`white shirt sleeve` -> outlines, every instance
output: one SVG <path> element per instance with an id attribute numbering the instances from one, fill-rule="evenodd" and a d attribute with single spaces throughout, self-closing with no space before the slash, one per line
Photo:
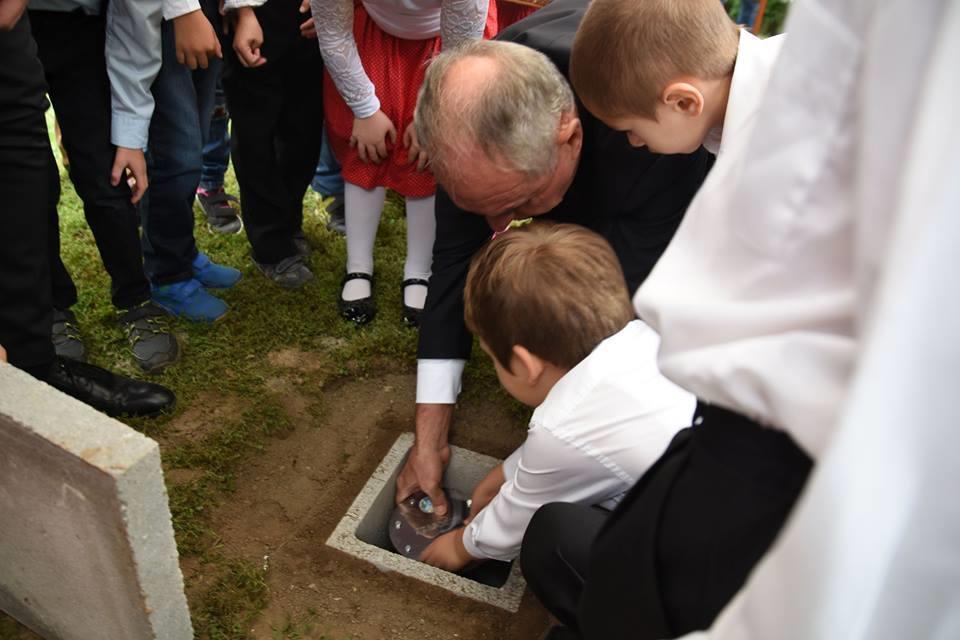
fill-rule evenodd
<path id="1" fill-rule="evenodd" d="M 357 118 L 368 118 L 380 110 L 380 102 L 375 93 L 375 88 L 363 68 L 353 33 L 354 9 L 353 0 L 311 0 L 312 13 L 316 28 L 318 41 L 324 64 L 341 96 Z"/>
<path id="2" fill-rule="evenodd" d="M 249 7 L 255 8 L 266 4 L 267 0 L 224 0 L 224 11 L 232 11 L 240 8 Z"/>
<path id="3" fill-rule="evenodd" d="M 172 20 L 183 15 L 200 9 L 200 5 L 199 0 L 163 0 L 163 18 L 166 20 Z"/>
<path id="4" fill-rule="evenodd" d="M 475 558 L 487 558 L 507 561 L 513 559 L 519 552 L 523 536 L 529 522 L 538 508 L 550 502 L 560 501 L 591 505 L 599 503 L 624 491 L 624 484 L 622 480 L 593 457 L 577 447 L 560 439 L 548 430 L 533 426 L 522 446 L 504 462 L 506 480 L 499 492 L 468 526 L 463 537 L 464 548 Z M 506 474 L 509 467 L 516 467 L 512 475 Z"/>
<path id="5" fill-rule="evenodd" d="M 444 50 L 452 49 L 464 42 L 479 39 L 483 36 L 489 4 L 487 0 L 443 0 L 441 7 L 441 43 Z"/>
<path id="6" fill-rule="evenodd" d="M 461 380 L 466 361 L 454 359 L 418 359 L 417 369 L 416 404 L 455 404 L 461 388 Z"/>
<path id="7" fill-rule="evenodd" d="M 134 149 L 147 149 L 149 127 L 155 105 L 151 87 L 160 69 L 162 60 L 161 33 L 161 15 L 162 9 L 160 0 L 114 0 L 109 3 L 106 22 L 105 56 L 111 91 L 111 143 L 119 147 Z"/>

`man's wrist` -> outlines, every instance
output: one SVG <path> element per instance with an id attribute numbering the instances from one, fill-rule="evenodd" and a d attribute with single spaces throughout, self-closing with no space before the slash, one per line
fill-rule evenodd
<path id="1" fill-rule="evenodd" d="M 451 423 L 455 404 L 430 404 L 422 403 L 416 405 L 416 437 L 415 446 L 440 451 L 448 446 L 449 427 Z"/>

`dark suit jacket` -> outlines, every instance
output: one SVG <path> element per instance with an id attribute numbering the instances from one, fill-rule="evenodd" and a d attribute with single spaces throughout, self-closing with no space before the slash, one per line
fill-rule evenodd
<path id="1" fill-rule="evenodd" d="M 631 147 L 623 133 L 610 130 L 578 103 L 584 138 L 580 161 L 575 177 L 561 204 L 549 212 L 536 218 L 580 224 L 598 232 L 610 242 L 620 260 L 631 293 L 643 282 L 670 241 L 688 205 L 712 165 L 713 157 L 703 149 L 689 155 L 662 156 Z M 437 233 L 434 248 L 433 270 L 426 307 L 422 314 L 418 358 L 467 359 L 473 341 L 463 321 L 463 291 L 471 257 L 491 236 L 491 230 L 484 217 L 460 210 L 440 188 L 436 203 Z M 588 3 L 584 0 L 555 0 L 551 4 L 505 30 L 496 38 L 526 45 L 545 53 L 567 77 L 573 37 Z"/>

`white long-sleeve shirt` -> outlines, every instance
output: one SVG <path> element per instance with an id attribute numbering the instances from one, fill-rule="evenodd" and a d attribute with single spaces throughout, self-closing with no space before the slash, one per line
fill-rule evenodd
<path id="1" fill-rule="evenodd" d="M 677 431 L 690 425 L 696 399 L 662 376 L 655 365 L 659 337 L 644 323 L 635 319 L 619 332 L 600 343 L 593 352 L 558 381 L 532 415 L 526 441 L 504 461 L 505 482 L 498 493 L 467 527 L 462 542 L 473 557 L 510 560 L 518 554 L 525 529 L 536 510 L 546 503 L 560 501 L 613 508 L 638 479 L 659 458 Z"/>
<path id="2" fill-rule="evenodd" d="M 363 5 L 369 15 L 383 31 L 399 38 L 417 40 L 440 36 L 444 48 L 452 47 L 464 41 L 481 38 L 485 26 L 489 0 L 363 0 Z M 353 35 L 354 7 L 353 0 L 311 0 L 311 6 L 324 63 L 338 91 L 357 118 L 365 118 L 373 115 L 381 107 L 375 88 L 363 68 Z"/>
<path id="3" fill-rule="evenodd" d="M 726 304 L 705 310 L 699 296 L 706 284 L 699 278 L 673 280 L 692 308 L 718 324 L 720 333 L 695 326 L 674 308 L 664 316 L 664 360 L 672 374 L 716 391 L 719 371 L 728 370 L 734 388 L 715 395 L 785 420 L 784 426 L 816 450 L 819 458 L 803 496 L 777 542 L 708 632 L 691 636 L 711 640 L 900 640 L 907 638 L 946 640 L 960 637 L 960 447 L 955 398 L 960 385 L 960 131 L 957 62 L 960 58 L 960 4 L 950 0 L 904 3 L 891 0 L 798 0 L 790 11 L 789 35 L 748 146 L 722 182 L 707 181 L 696 223 L 674 242 L 697 240 L 709 266 L 726 300 L 735 292 L 754 297 L 754 306 L 739 308 Z M 735 318 L 752 330 L 754 344 L 739 352 L 726 349 L 727 324 Z M 828 291 L 843 292 L 843 332 L 823 313 Z M 796 269 L 792 279 L 783 274 L 781 295 L 760 286 L 789 265 Z M 796 245 L 821 245 L 806 263 L 795 262 Z M 732 273 L 725 263 L 749 262 L 755 270 Z M 768 242 L 784 248 L 782 265 L 765 247 Z M 819 219 L 821 234 L 793 234 Z M 832 287 L 825 289 L 827 274 L 817 258 L 832 266 Z M 665 298 L 640 291 L 650 306 Z M 687 367 L 699 363 L 707 373 L 698 377 Z M 692 329 L 705 330 L 708 335 L 696 343 Z M 812 401 L 816 393 L 826 393 L 825 403 Z M 791 328 L 789 314 L 803 322 Z M 722 224 L 735 230 L 716 235 Z M 745 278 L 734 289 L 730 277 Z"/>

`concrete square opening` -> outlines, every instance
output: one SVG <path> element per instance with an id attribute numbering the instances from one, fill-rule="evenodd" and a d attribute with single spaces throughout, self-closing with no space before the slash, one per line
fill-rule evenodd
<path id="1" fill-rule="evenodd" d="M 393 550 L 387 531 L 388 520 L 394 507 L 395 482 L 414 440 L 413 434 L 406 433 L 398 438 L 358 495 L 327 541 L 328 545 L 373 564 L 383 571 L 394 571 L 450 591 L 458 595 L 490 604 L 516 613 L 525 587 L 518 563 L 487 563 L 479 569 L 464 575 L 454 574 L 402 556 Z M 444 485 L 454 493 L 469 497 L 475 486 L 500 460 L 452 445 L 450 462 L 444 477 Z"/>

